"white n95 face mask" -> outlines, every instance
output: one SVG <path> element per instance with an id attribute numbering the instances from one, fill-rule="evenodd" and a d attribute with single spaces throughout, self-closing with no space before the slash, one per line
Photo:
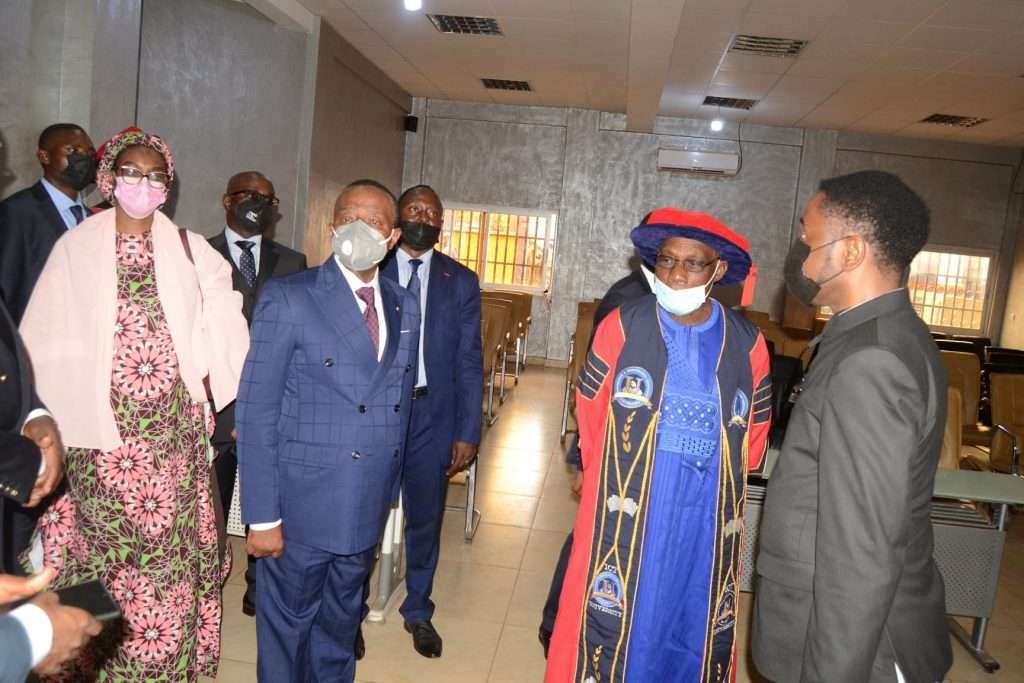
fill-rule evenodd
<path id="1" fill-rule="evenodd" d="M 332 239 L 332 248 L 335 255 L 344 266 L 350 270 L 356 272 L 368 270 L 380 262 L 387 255 L 389 237 L 382 237 L 379 232 L 371 227 L 361 220 L 357 220 L 335 228 Z"/>
<path id="2" fill-rule="evenodd" d="M 678 290 L 673 289 L 656 277 L 654 281 L 654 291 L 658 304 L 671 314 L 681 316 L 694 312 L 705 302 L 713 285 L 714 276 L 717 271 L 717 266 L 708 281 L 702 285 Z"/>

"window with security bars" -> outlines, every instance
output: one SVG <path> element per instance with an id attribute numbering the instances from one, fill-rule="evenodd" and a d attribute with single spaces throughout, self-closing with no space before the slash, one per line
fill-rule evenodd
<path id="1" fill-rule="evenodd" d="M 908 284 L 912 304 L 924 322 L 933 328 L 982 332 L 991 263 L 991 257 L 983 254 L 933 250 L 920 252 L 912 263 Z"/>
<path id="2" fill-rule="evenodd" d="M 466 206 L 452 206 L 444 210 L 444 226 L 441 239 L 440 250 L 476 272 L 484 288 L 488 286 L 543 293 L 550 285 L 555 243 L 557 218 L 555 212 L 535 212 L 512 209 Z"/>

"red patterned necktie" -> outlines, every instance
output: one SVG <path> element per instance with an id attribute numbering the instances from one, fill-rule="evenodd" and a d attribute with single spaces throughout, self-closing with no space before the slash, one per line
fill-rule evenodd
<path id="1" fill-rule="evenodd" d="M 363 316 L 367 326 L 376 353 L 379 353 L 379 323 L 374 303 L 374 291 L 373 287 L 363 287 L 356 290 L 356 295 L 367 304 Z"/>

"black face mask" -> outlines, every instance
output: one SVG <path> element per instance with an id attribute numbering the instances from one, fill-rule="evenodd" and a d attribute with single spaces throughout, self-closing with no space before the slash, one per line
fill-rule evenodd
<path id="1" fill-rule="evenodd" d="M 95 181 L 96 163 L 94 156 L 80 154 L 76 152 L 67 155 L 67 167 L 59 176 L 60 180 L 76 191 L 80 191 Z"/>
<path id="2" fill-rule="evenodd" d="M 401 241 L 416 251 L 425 251 L 430 249 L 440 240 L 441 228 L 432 226 L 427 223 L 416 221 L 399 221 L 399 227 L 402 231 Z"/>
<path id="3" fill-rule="evenodd" d="M 803 275 L 803 265 L 810 254 L 818 249 L 827 247 L 845 238 L 839 238 L 812 249 L 800 239 L 794 242 L 789 250 L 784 267 L 784 279 L 788 290 L 800 303 L 806 306 L 811 306 L 819 293 L 822 286 L 837 277 L 844 271 L 840 270 L 820 283 Z"/>
<path id="4" fill-rule="evenodd" d="M 253 234 L 261 234 L 269 228 L 273 219 L 274 208 L 268 201 L 258 198 L 251 198 L 240 202 L 233 207 L 233 214 L 240 227 Z"/>

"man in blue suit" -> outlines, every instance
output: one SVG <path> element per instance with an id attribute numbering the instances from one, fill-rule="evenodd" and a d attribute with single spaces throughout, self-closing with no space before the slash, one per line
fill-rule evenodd
<path id="1" fill-rule="evenodd" d="M 258 677 L 266 683 L 354 680 L 354 644 L 363 609 L 363 589 L 391 504 L 396 500 L 415 377 L 420 319 L 418 302 L 407 290 L 378 275 L 377 265 L 399 238 L 395 196 L 376 181 L 355 181 L 341 192 L 334 208 L 333 256 L 319 267 L 267 282 L 254 313 L 250 345 L 236 406 L 239 470 L 243 522 L 250 526 L 247 551 L 258 558 L 257 599 Z"/>
<path id="2" fill-rule="evenodd" d="M 407 596 L 400 609 L 407 630 L 412 634 L 415 650 L 425 657 L 440 657 L 443 641 L 431 622 L 435 607 L 430 597 L 438 559 L 448 477 L 466 468 L 476 456 L 481 433 L 483 370 L 480 331 L 480 291 L 477 276 L 470 270 L 432 247 L 439 241 L 444 211 L 436 192 L 422 184 L 406 190 L 399 201 L 401 244 L 382 268 L 384 278 L 400 284 L 419 299 L 422 316 L 418 361 L 406 458 L 402 476 L 402 496 L 406 517 L 406 578 Z"/>

